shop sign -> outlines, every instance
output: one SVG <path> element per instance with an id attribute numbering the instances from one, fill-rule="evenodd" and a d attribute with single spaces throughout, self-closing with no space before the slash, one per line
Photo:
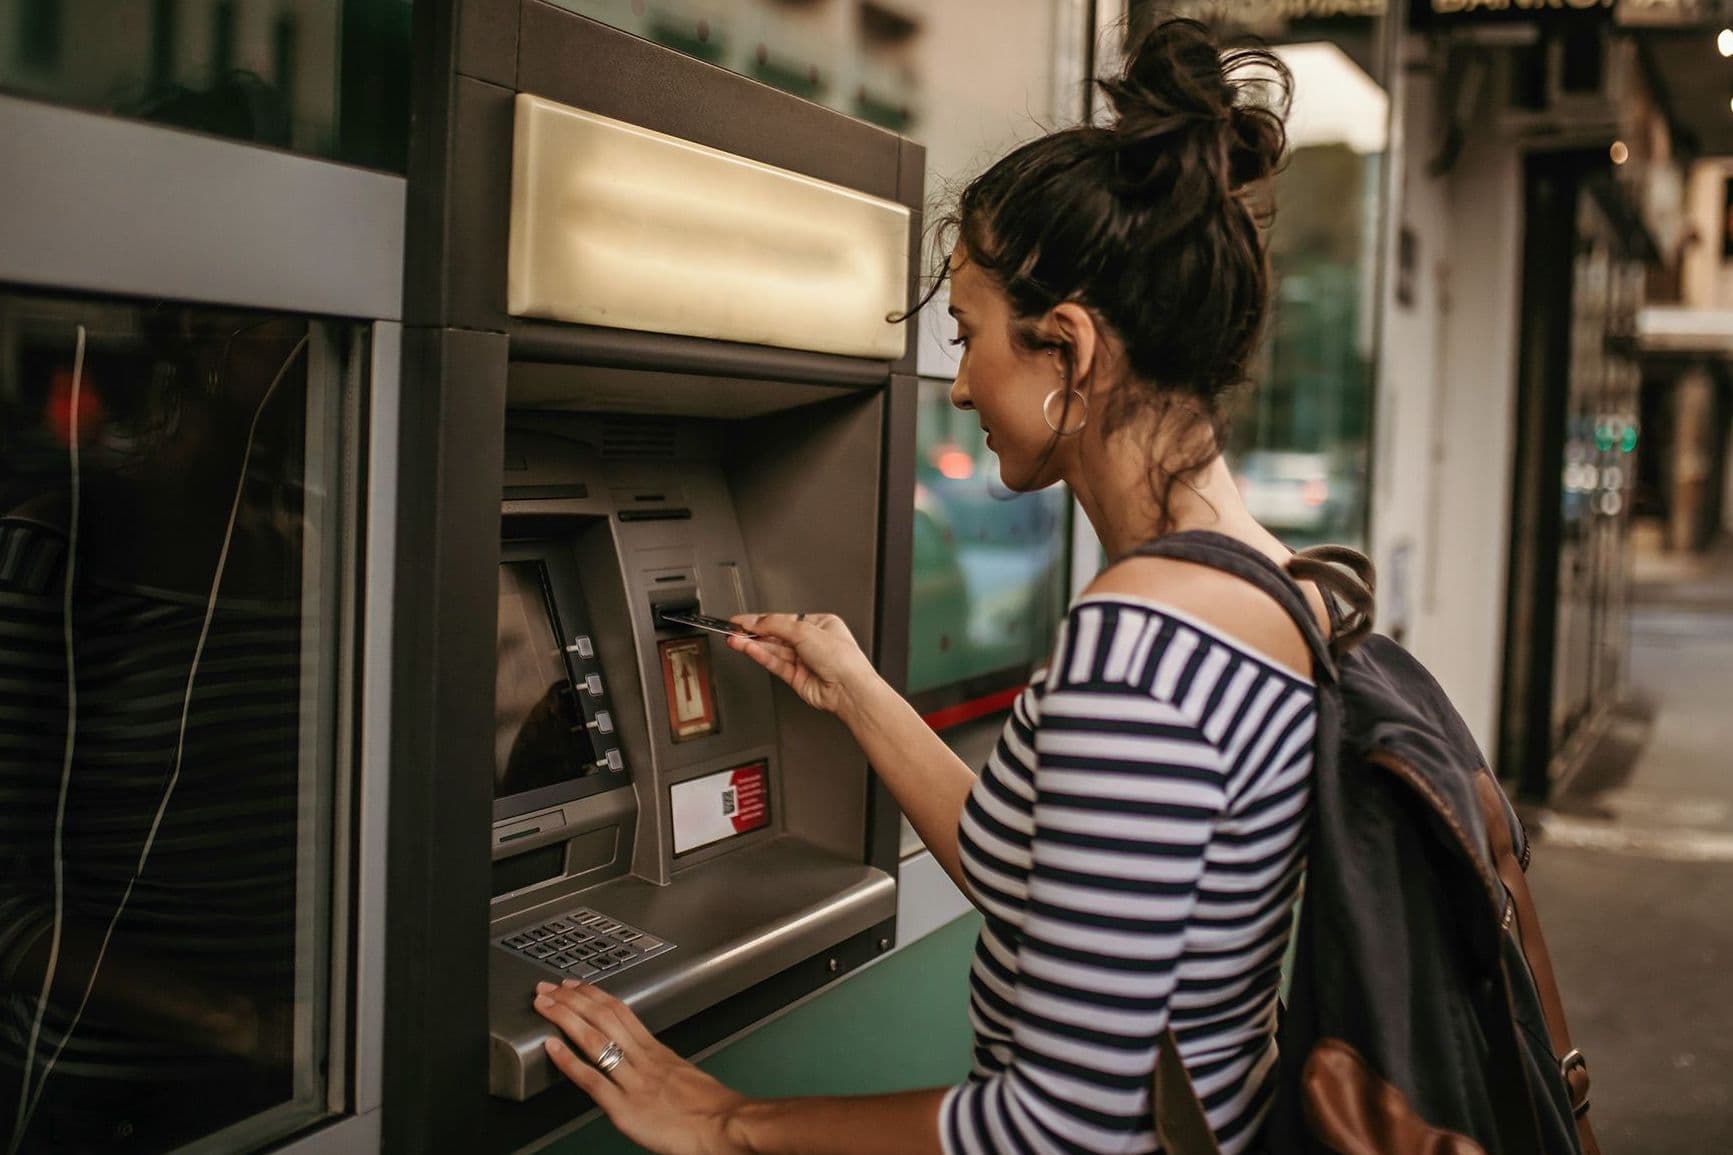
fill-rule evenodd
<path id="1" fill-rule="evenodd" d="M 1672 23 L 1695 16 L 1702 8 L 1701 0 L 1410 0 L 1410 23 L 1414 28 L 1441 27 L 1459 23 L 1506 20 L 1540 22 L 1564 19 L 1617 19 L 1620 24 Z"/>
<path id="2" fill-rule="evenodd" d="M 1382 16 L 1387 10 L 1386 0 L 1179 0 L 1162 8 L 1165 12 L 1219 26 L 1261 27 L 1277 21 L 1311 20 L 1342 17 L 1367 18 Z"/>
<path id="3" fill-rule="evenodd" d="M 1705 0 L 1410 0 L 1410 26 L 1422 28 L 1481 21 L 1519 20 L 1542 21 L 1563 18 L 1616 18 L 1619 23 L 1636 26 L 1689 24 L 1703 17 Z M 1261 28 L 1276 22 L 1338 18 L 1371 18 L 1385 15 L 1388 0 L 1177 0 L 1160 6 L 1166 14 L 1200 20 L 1211 25 Z"/>

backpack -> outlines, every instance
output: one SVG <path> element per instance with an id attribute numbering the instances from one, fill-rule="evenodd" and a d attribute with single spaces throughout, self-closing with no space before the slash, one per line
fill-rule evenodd
<path id="1" fill-rule="evenodd" d="M 1600 1155 L 1586 1116 L 1589 1082 L 1586 1061 L 1571 1045 L 1557 988 L 1524 875 L 1530 857 L 1526 833 L 1466 726 L 1432 676 L 1397 643 L 1371 632 L 1373 571 L 1363 554 L 1331 545 L 1297 553 L 1284 569 L 1244 543 L 1213 532 L 1171 534 L 1133 552 L 1217 567 L 1260 588 L 1290 614 L 1307 642 L 1318 692 L 1310 839 L 1289 996 L 1279 1027 L 1273 1103 L 1259 1149 L 1279 1155 Z M 1161 1149 L 1174 1155 L 1218 1155 L 1215 1141 L 1169 1031 L 1158 1053 L 1154 1104 Z M 1336 637 L 1328 643 L 1296 581 L 1315 581 L 1330 606 Z"/>

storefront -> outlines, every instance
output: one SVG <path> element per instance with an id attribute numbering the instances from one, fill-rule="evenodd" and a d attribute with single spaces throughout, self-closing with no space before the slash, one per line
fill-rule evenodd
<path id="1" fill-rule="evenodd" d="M 1528 162 L 1522 371 L 1520 375 L 1507 634 L 1499 763 L 1530 798 L 1545 798 L 1555 779 L 1575 772 L 1625 688 L 1631 499 L 1640 434 L 1636 326 L 1645 272 L 1657 249 L 1626 187 L 1616 180 L 1607 150 L 1533 155 Z"/>

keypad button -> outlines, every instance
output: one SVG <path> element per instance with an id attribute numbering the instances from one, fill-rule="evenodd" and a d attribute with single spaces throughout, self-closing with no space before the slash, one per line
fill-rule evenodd
<path id="1" fill-rule="evenodd" d="M 630 943 L 634 942 L 642 937 L 639 933 L 628 928 L 623 928 L 613 936 L 623 942 Z"/>
<path id="2" fill-rule="evenodd" d="M 615 959 L 622 964 L 635 961 L 637 954 L 629 948 L 623 947 L 619 947 L 609 952 L 609 956 Z"/>
<path id="3" fill-rule="evenodd" d="M 603 679 L 600 674 L 592 673 L 585 680 L 585 687 L 590 695 L 598 697 L 602 695 L 604 691 Z"/>
<path id="4" fill-rule="evenodd" d="M 559 952 L 543 943 L 537 943 L 525 949 L 524 953 L 538 960 L 549 958 Z"/>
<path id="5" fill-rule="evenodd" d="M 603 734 L 610 734 L 614 732 L 614 726 L 610 712 L 605 710 L 596 712 L 595 721 L 597 730 Z"/>
<path id="6" fill-rule="evenodd" d="M 575 962 L 580 961 L 575 954 L 568 952 L 562 952 L 552 956 L 545 961 L 550 965 L 563 969 Z"/>
<path id="7" fill-rule="evenodd" d="M 609 770 L 612 772 L 620 772 L 624 769 L 623 757 L 618 749 L 610 749 L 606 751 L 605 760 Z"/>
<path id="8" fill-rule="evenodd" d="M 579 635 L 574 642 L 575 651 L 580 658 L 588 659 L 594 657 L 594 650 L 592 639 L 586 635 Z"/>
<path id="9" fill-rule="evenodd" d="M 554 937 L 558 933 L 544 925 L 529 929 L 523 932 L 536 941 L 540 941 Z"/>
<path id="10" fill-rule="evenodd" d="M 606 920 L 596 925 L 596 929 L 601 932 L 607 934 L 612 934 L 622 929 L 622 924 L 610 920 Z"/>
<path id="11" fill-rule="evenodd" d="M 570 977 L 580 979 L 588 979 L 599 973 L 595 967 L 586 961 L 580 960 L 572 963 L 563 968 Z"/>
<path id="12" fill-rule="evenodd" d="M 607 954 L 598 954 L 588 962 L 603 972 L 614 969 L 619 965 L 619 961 Z"/>
<path id="13" fill-rule="evenodd" d="M 663 945 L 662 941 L 646 935 L 642 935 L 634 944 L 640 952 L 647 953 L 656 949 Z"/>
<path id="14" fill-rule="evenodd" d="M 503 945 L 515 949 L 521 949 L 533 944 L 536 940 L 531 936 L 519 933 L 508 937 L 503 940 Z"/>
<path id="15" fill-rule="evenodd" d="M 603 922 L 607 921 L 605 916 L 595 912 L 585 912 L 583 916 L 577 920 L 579 923 L 586 926 L 594 926 Z"/>
<path id="16" fill-rule="evenodd" d="M 573 924 L 565 918 L 557 918 L 549 921 L 545 926 L 559 933 L 567 933 L 574 929 Z"/>
<path id="17" fill-rule="evenodd" d="M 561 934 L 548 939 L 544 940 L 545 944 L 561 951 L 569 949 L 576 944 L 568 935 Z"/>

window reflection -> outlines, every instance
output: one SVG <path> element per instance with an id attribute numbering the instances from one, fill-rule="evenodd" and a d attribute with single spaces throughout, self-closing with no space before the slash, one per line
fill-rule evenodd
<path id="1" fill-rule="evenodd" d="M 280 1135 L 322 1112 L 321 890 L 329 847 L 331 676 L 336 598 L 337 419 L 344 364 L 362 348 L 356 332 L 294 317 L 163 304 L 139 306 L 0 294 L 0 716 L 0 1104 L 8 1104 L 0 1131 L 26 1152 L 170 1149 L 248 1122 L 255 1141 Z"/>
<path id="2" fill-rule="evenodd" d="M 140 0 L 119 4 L 101 0 L 22 0 L 0 28 L 0 90 L 399 172 L 406 165 L 409 85 L 409 0 Z"/>
<path id="3" fill-rule="evenodd" d="M 1275 48 L 1294 75 L 1294 102 L 1288 120 L 1289 158 L 1275 184 L 1276 212 L 1268 241 L 1276 281 L 1271 316 L 1254 374 L 1254 387 L 1235 417 L 1231 462 L 1251 514 L 1294 545 L 1360 541 L 1364 536 L 1373 369 L 1376 245 L 1388 111 L 1386 94 L 1345 51 L 1327 42 L 1282 45 Z"/>
<path id="4" fill-rule="evenodd" d="M 916 695 L 948 687 L 954 700 L 1020 683 L 1047 652 L 1063 610 L 1065 591 L 1067 494 L 1062 488 L 1018 496 L 1005 488 L 998 477 L 997 464 L 973 415 L 952 409 L 948 400 L 949 382 L 923 381 L 917 430 L 917 470 L 909 690 Z"/>
<path id="5" fill-rule="evenodd" d="M 1249 389 L 1233 408 L 1228 458 L 1251 513 L 1291 545 L 1301 547 L 1325 541 L 1363 544 L 1367 520 L 1370 427 L 1378 312 L 1377 242 L 1382 216 L 1389 101 L 1379 75 L 1380 5 L 1353 3 L 1316 7 L 1196 0 L 1131 0 L 1131 27 L 1170 15 L 1203 19 L 1229 44 L 1249 33 L 1272 45 L 1294 75 L 1293 102 L 1287 121 L 1289 155 L 1274 185 L 1276 211 L 1268 239 L 1274 278 L 1272 306 Z"/>

